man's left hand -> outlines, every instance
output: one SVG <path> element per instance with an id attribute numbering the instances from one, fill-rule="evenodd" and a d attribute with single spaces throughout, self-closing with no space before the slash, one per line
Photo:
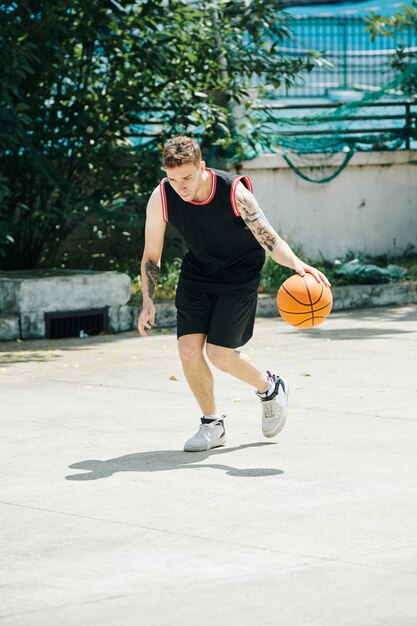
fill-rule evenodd
<path id="1" fill-rule="evenodd" d="M 329 287 L 331 286 L 331 283 L 323 273 L 315 268 L 301 261 L 294 267 L 295 271 L 301 276 L 305 276 L 306 273 L 312 274 L 315 279 L 319 282 L 321 281 Z"/>

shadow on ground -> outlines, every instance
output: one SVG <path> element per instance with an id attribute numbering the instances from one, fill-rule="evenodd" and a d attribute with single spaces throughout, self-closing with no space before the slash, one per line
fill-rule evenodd
<path id="1" fill-rule="evenodd" d="M 190 453 L 174 450 L 163 450 L 134 453 L 103 461 L 94 459 L 81 461 L 68 466 L 72 469 L 87 470 L 89 473 L 75 474 L 66 476 L 66 480 L 78 481 L 95 480 L 108 477 L 119 472 L 149 472 L 185 469 L 217 469 L 225 471 L 227 475 L 241 477 L 252 477 L 276 475 L 284 473 L 282 469 L 266 468 L 247 468 L 241 469 L 221 463 L 201 463 L 207 459 L 254 447 L 277 445 L 272 442 L 258 442 L 230 448 L 218 448 L 206 452 Z"/>
<path id="2" fill-rule="evenodd" d="M 337 315 L 339 319 L 351 319 L 353 315 L 356 320 L 374 321 L 378 323 L 383 315 L 384 320 L 403 321 L 417 321 L 417 304 L 409 304 L 409 305 L 374 307 L 369 308 L 345 310 L 334 312 L 330 315 Z"/>
<path id="3" fill-rule="evenodd" d="M 53 359 L 61 358 L 66 351 L 87 351 L 96 348 L 101 345 L 113 344 L 130 340 L 133 338 L 142 341 L 144 340 L 137 331 L 128 331 L 122 333 L 92 336 L 84 339 L 79 338 L 57 339 L 42 339 L 11 341 L 0 341 L 0 365 L 2 367 L 18 363 L 31 362 L 47 362 Z M 174 327 L 167 329 L 153 329 L 151 336 L 175 335 L 176 331 Z"/>
<path id="4" fill-rule="evenodd" d="M 0 353 L 0 366 L 4 367 L 5 366 L 21 363 L 45 363 L 59 358 L 62 356 L 57 354 L 51 351 L 47 353 L 38 353 L 16 352 L 10 352 Z"/>
<path id="5" fill-rule="evenodd" d="M 384 338 L 389 336 L 413 333 L 413 330 L 401 330 L 394 328 L 368 328 L 328 328 L 299 329 L 301 332 L 310 339 L 328 339 L 333 341 L 348 340 L 356 341 L 359 340 L 370 340 L 376 338 Z"/>

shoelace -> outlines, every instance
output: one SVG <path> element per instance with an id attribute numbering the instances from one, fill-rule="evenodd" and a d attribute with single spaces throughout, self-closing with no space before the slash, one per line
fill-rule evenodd
<path id="1" fill-rule="evenodd" d="M 264 400 L 263 407 L 263 414 L 264 418 L 271 418 L 273 417 L 273 413 L 274 407 L 273 408 L 274 401 L 269 401 L 271 402 L 265 401 Z"/>
<path id="2" fill-rule="evenodd" d="M 220 423 L 219 421 L 215 421 L 210 423 L 204 424 L 200 424 L 197 436 L 200 435 L 204 436 L 208 434 L 210 430 L 210 427 L 212 427 L 216 425 L 220 425 Z"/>

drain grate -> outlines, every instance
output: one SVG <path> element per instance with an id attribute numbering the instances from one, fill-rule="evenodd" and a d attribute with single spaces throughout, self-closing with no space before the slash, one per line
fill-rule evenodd
<path id="1" fill-rule="evenodd" d="M 81 311 L 61 312 L 57 312 L 45 313 L 45 336 L 49 339 L 56 339 L 97 335 L 108 330 L 108 307 L 100 309 L 93 309 Z"/>

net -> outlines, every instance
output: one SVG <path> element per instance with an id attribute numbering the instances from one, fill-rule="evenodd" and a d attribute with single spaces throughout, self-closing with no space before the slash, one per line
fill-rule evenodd
<path id="1" fill-rule="evenodd" d="M 262 133 L 247 133 L 250 137 L 257 136 L 255 141 L 249 141 L 244 148 L 246 160 L 267 153 L 280 154 L 297 175 L 310 182 L 319 183 L 328 182 L 340 174 L 357 151 L 375 151 L 417 148 L 417 98 L 404 97 L 404 85 L 411 85 L 417 83 L 417 63 L 411 63 L 406 70 L 381 88 L 367 93 L 353 93 L 357 100 L 341 103 L 283 105 L 274 100 L 253 104 L 259 129 L 263 128 Z M 306 109 L 313 111 L 305 113 Z"/>

